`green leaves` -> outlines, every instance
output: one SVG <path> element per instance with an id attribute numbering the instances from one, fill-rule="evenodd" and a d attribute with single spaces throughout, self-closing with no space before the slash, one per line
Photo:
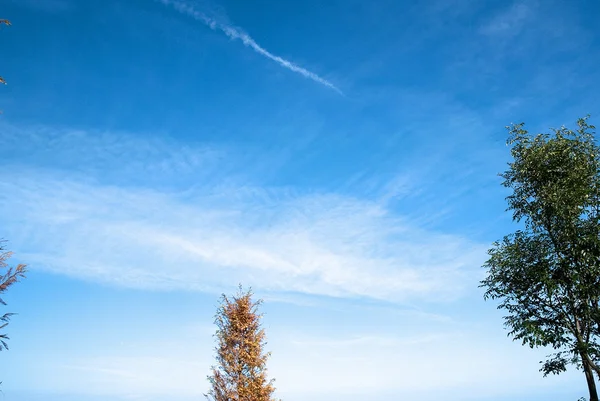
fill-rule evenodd
<path id="1" fill-rule="evenodd" d="M 531 347 L 550 346 L 558 351 L 544 362 L 541 370 L 545 375 L 563 372 L 570 363 L 580 366 L 588 373 L 597 366 L 599 360 L 600 310 L 600 163 L 598 156 L 600 152 L 595 140 L 594 126 L 589 125 L 586 117 L 577 121 L 578 129 L 574 131 L 563 127 L 548 133 L 531 135 L 519 124 L 508 127 L 509 135 L 507 143 L 511 148 L 512 161 L 508 170 L 501 175 L 504 179 L 503 185 L 513 191 L 507 198 L 508 210 L 512 211 L 514 221 L 523 222 L 525 228 L 496 242 L 489 251 L 490 258 L 484 265 L 488 274 L 480 285 L 486 288 L 485 299 L 500 299 L 499 308 L 508 311 L 505 321 L 510 336 Z M 591 399 L 598 400 L 594 387 L 589 382 Z"/>
<path id="2" fill-rule="evenodd" d="M 586 119 L 579 119 L 580 130 L 572 131 L 563 127 L 554 131 L 554 135 L 542 134 L 531 136 L 523 128 L 523 123 L 509 128 L 509 143 L 514 161 L 509 164 L 510 169 L 501 175 L 505 180 L 503 185 L 513 189 L 513 194 L 508 197 L 509 209 L 513 211 L 513 217 L 518 221 L 524 218 L 531 229 L 554 217 L 570 220 L 576 219 L 594 200 L 593 192 L 597 192 L 598 172 L 597 147 L 589 130 L 594 127 L 586 124 Z"/>

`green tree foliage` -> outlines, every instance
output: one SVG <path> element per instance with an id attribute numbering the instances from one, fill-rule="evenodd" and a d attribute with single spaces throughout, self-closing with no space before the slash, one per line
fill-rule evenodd
<path id="1" fill-rule="evenodd" d="M 12 253 L 5 251 L 4 244 L 0 241 L 0 270 L 7 269 L 5 274 L 0 275 L 0 294 L 4 293 L 15 283 L 25 276 L 26 269 L 26 265 L 20 264 L 13 268 L 8 267 L 7 261 L 12 255 Z M 13 313 L 4 313 L 0 318 L 0 330 L 4 330 L 8 323 Z M 8 337 L 5 333 L 0 333 L 0 351 L 4 349 L 8 349 L 7 343 Z M 5 301 L 0 297 L 0 304 L 6 305 Z"/>
<path id="2" fill-rule="evenodd" d="M 263 301 L 252 302 L 252 291 L 242 292 L 241 285 L 239 293 L 230 299 L 223 294 L 220 306 L 215 317 L 215 323 L 217 327 L 216 337 L 218 342 L 216 349 L 216 358 L 218 366 L 212 368 L 212 375 L 208 377 L 211 387 L 207 399 L 217 401 L 274 401 L 273 396 L 274 389 L 273 380 L 268 380 L 267 375 L 266 363 L 270 354 L 263 351 L 265 344 L 265 334 L 260 322 L 262 315 L 258 314 L 258 308 Z"/>
<path id="3" fill-rule="evenodd" d="M 573 131 L 563 127 L 546 134 L 530 135 L 521 124 L 508 127 L 512 159 L 508 170 L 501 175 L 504 179 L 503 185 L 513 191 L 507 199 L 514 220 L 522 223 L 523 228 L 495 243 L 489 251 L 490 258 L 484 265 L 489 275 L 480 285 L 486 288 L 485 298 L 502 300 L 498 308 L 506 310 L 505 323 L 513 339 L 531 347 L 553 347 L 554 353 L 541 362 L 544 375 L 562 373 L 571 364 L 584 371 L 591 401 L 598 401 L 594 375 L 600 377 L 600 306 L 600 151 L 595 140 L 594 126 L 588 124 L 587 117 L 578 120 L 578 129 Z"/>

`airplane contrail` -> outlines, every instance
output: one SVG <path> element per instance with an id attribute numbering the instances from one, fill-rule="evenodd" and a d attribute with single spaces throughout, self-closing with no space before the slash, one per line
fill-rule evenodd
<path id="1" fill-rule="evenodd" d="M 216 20 L 197 10 L 191 5 L 185 1 L 173 0 L 159 0 L 163 5 L 171 6 L 180 13 L 185 14 L 203 23 L 213 30 L 219 30 L 232 39 L 240 39 L 245 46 L 249 47 L 257 53 L 277 63 L 283 67 L 321 84 L 343 95 L 342 91 L 332 83 L 316 74 L 270 52 L 258 44 L 251 36 L 237 28 L 227 24 L 221 23 Z"/>

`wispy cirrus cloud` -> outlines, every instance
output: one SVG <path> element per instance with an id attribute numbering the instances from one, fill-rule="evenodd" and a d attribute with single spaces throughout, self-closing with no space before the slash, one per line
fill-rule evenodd
<path id="1" fill-rule="evenodd" d="M 176 160 L 179 147 L 166 141 L 155 142 L 150 138 L 113 135 L 100 136 L 64 132 L 35 136 L 15 135 L 23 140 L 20 144 L 34 153 L 47 148 L 63 149 L 55 156 L 60 159 L 71 153 L 64 148 L 75 137 L 78 149 L 95 149 L 95 154 L 86 157 L 98 164 L 83 176 L 62 169 L 12 164 L 5 160 L 6 167 L 0 175 L 0 223 L 21 257 L 37 268 L 78 278 L 121 286 L 154 289 L 178 289 L 219 292 L 241 282 L 265 291 L 288 292 L 344 297 L 365 297 L 399 302 L 417 299 L 446 300 L 460 296 L 485 256 L 484 246 L 455 235 L 421 229 L 404 217 L 393 213 L 378 201 L 327 192 L 319 193 L 260 186 L 228 180 L 232 175 L 231 162 L 223 152 L 188 149 L 181 153 L 181 163 Z M 169 181 L 185 170 L 188 179 L 175 187 L 156 186 L 156 177 L 145 176 L 149 170 L 163 172 L 162 179 Z M 164 164 L 152 146 L 158 146 L 168 166 L 165 172 L 152 166 Z M 195 153 L 208 156 L 190 160 L 188 155 Z M 209 160 L 210 174 L 206 174 L 205 157 Z M 213 153 L 221 155 L 222 162 L 212 157 Z M 127 183 L 127 178 L 135 178 L 135 184 Z M 54 167 L 55 159 L 47 162 Z M 117 179 L 119 172 L 126 175 Z"/>
<path id="2" fill-rule="evenodd" d="M 420 230 L 368 202 L 332 194 L 308 195 L 276 199 L 267 191 L 258 188 L 250 191 L 232 189 L 219 193 L 222 189 L 205 187 L 191 197 L 145 190 L 104 186 L 42 174 L 1 174 L 0 192 L 4 206 L 1 220 L 21 256 L 38 268 L 83 279 L 127 287 L 154 289 L 180 289 L 217 292 L 241 282 L 269 291 L 290 291 L 311 294 L 348 297 L 362 296 L 393 301 L 403 301 L 424 298 L 440 300 L 459 296 L 464 288 L 466 275 L 480 264 L 484 248 L 459 237 Z"/>
<path id="3" fill-rule="evenodd" d="M 249 35 L 238 27 L 235 27 L 229 24 L 221 22 L 216 19 L 212 18 L 205 13 L 195 8 L 193 4 L 188 1 L 182 0 L 159 0 L 163 5 L 171 6 L 180 13 L 187 15 L 204 24 L 213 30 L 218 30 L 222 32 L 231 39 L 236 39 L 241 40 L 244 45 L 250 48 L 259 54 L 275 62 L 281 66 L 289 70 L 299 74 L 331 89 L 342 95 L 344 94 L 338 87 L 326 79 L 317 74 L 297 65 L 294 63 L 270 52 L 260 45 Z"/>

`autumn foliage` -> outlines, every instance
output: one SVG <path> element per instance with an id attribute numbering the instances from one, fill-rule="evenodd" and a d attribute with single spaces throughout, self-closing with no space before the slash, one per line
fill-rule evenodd
<path id="1" fill-rule="evenodd" d="M 223 294 L 215 319 L 217 327 L 216 337 L 218 342 L 216 349 L 216 356 L 217 366 L 212 367 L 212 375 L 208 377 L 211 387 L 207 399 L 217 401 L 274 401 L 273 394 L 274 390 L 273 381 L 268 379 L 267 375 L 266 362 L 271 353 L 265 353 L 263 349 L 266 343 L 264 330 L 261 326 L 261 315 L 257 312 L 262 300 L 252 301 L 252 291 L 242 292 L 241 286 L 239 293 L 231 298 Z"/>

